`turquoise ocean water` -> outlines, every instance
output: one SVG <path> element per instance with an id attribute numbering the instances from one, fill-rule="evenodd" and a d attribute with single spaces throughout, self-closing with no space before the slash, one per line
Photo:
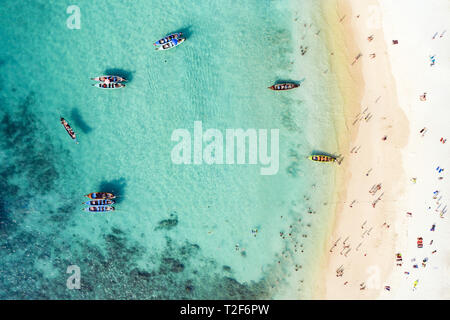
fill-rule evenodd
<path id="1" fill-rule="evenodd" d="M 314 32 L 314 17 L 319 9 L 313 1 L 177 1 L 173 0 L 129 1 L 77 1 L 81 14 L 81 29 L 70 29 L 66 26 L 68 1 L 7 1 L 2 3 L 0 29 L 3 48 L 0 54 L 1 85 L 0 94 L 0 298 L 51 299 L 183 299 L 296 298 L 310 296 L 314 287 L 311 278 L 320 255 L 319 251 L 331 212 L 325 203 L 330 197 L 334 168 L 312 163 L 305 158 L 315 150 L 336 151 L 332 104 L 322 70 L 326 68 L 324 43 Z M 202 121 L 204 128 L 280 129 L 280 168 L 277 175 L 262 176 L 257 165 L 176 165 L 171 162 L 171 133 L 178 128 L 193 130 L 194 121 Z M 84 194 L 95 191 L 113 191 L 119 195 L 115 213 L 91 214 L 81 211 Z M 126 88 L 112 91 L 92 87 L 90 78 L 103 74 L 118 74 L 129 78 Z M 174 31 L 183 31 L 188 40 L 177 48 L 165 52 L 155 51 L 152 42 Z M 303 80 L 302 87 L 289 92 L 277 93 L 266 89 L 277 80 Z M 80 266 L 81 290 L 66 289 L 67 269 L 71 265 Z M 66 119 L 78 135 L 78 146 L 72 141 L 59 122 L 60 115 Z M 300 56 L 298 34 L 310 48 L 307 54 Z"/>

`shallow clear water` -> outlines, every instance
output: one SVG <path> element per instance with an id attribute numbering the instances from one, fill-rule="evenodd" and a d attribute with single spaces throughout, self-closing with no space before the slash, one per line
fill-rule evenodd
<path id="1" fill-rule="evenodd" d="M 70 30 L 66 25 L 68 3 L 50 4 L 46 1 L 6 2 L 2 5 L 0 69 L 2 74 L 0 122 L 0 262 L 0 298 L 47 298 L 60 299 L 107 298 L 170 299 L 295 297 L 310 293 L 298 280 L 308 280 L 317 257 L 313 247 L 322 240 L 319 226 L 327 222 L 328 207 L 322 204 L 330 197 L 329 187 L 333 182 L 332 166 L 319 166 L 305 159 L 314 150 L 336 151 L 330 102 L 319 67 L 314 68 L 322 49 L 319 41 L 314 55 L 306 55 L 299 61 L 294 19 L 312 22 L 313 1 L 306 1 L 293 11 L 289 1 L 234 1 L 182 2 L 161 0 L 124 2 L 115 1 L 78 1 L 81 12 L 81 29 Z M 262 176 L 259 165 L 177 165 L 171 162 L 172 131 L 184 127 L 192 132 L 195 121 L 202 121 L 204 128 L 280 129 L 280 169 L 277 175 Z M 81 211 L 84 194 L 96 191 L 112 191 L 119 195 L 116 212 L 96 215 Z M 90 77 L 114 73 L 129 78 L 126 88 L 112 91 L 92 87 Z M 170 51 L 155 51 L 152 42 L 173 31 L 183 31 L 189 40 Z M 266 89 L 277 80 L 301 80 L 305 83 L 298 89 L 282 94 Z M 66 289 L 66 270 L 69 265 L 79 265 L 81 272 L 81 290 Z M 73 143 L 59 122 L 60 115 L 64 117 L 77 133 L 79 144 Z M 313 43 L 313 35 L 307 34 L 306 41 Z M 296 263 L 304 267 L 296 272 Z"/>

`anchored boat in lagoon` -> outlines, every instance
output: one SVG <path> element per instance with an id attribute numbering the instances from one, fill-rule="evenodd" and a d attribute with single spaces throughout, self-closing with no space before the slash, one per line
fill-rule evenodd
<path id="1" fill-rule="evenodd" d="M 119 76 L 113 75 L 105 75 L 103 76 L 102 76 L 91 78 L 92 79 L 90 80 L 103 82 L 107 84 L 112 83 L 126 82 L 127 80 L 124 78 Z"/>
<path id="2" fill-rule="evenodd" d="M 173 40 L 173 39 L 177 39 L 182 38 L 183 35 L 180 31 L 179 33 L 175 33 L 171 34 L 170 35 L 160 39 L 158 41 L 154 42 L 154 46 L 160 46 L 165 44 Z"/>
<path id="3" fill-rule="evenodd" d="M 183 38 L 173 38 L 168 42 L 162 45 L 155 48 L 155 50 L 168 50 L 173 48 L 179 45 L 185 41 L 187 39 Z"/>
<path id="4" fill-rule="evenodd" d="M 114 211 L 115 209 L 114 207 L 110 206 L 91 206 L 83 209 L 84 211 L 91 212 L 101 212 Z"/>
<path id="5" fill-rule="evenodd" d="M 106 192 L 94 192 L 86 195 L 85 196 L 87 197 L 94 200 L 103 199 L 113 199 L 117 197 L 112 193 Z"/>

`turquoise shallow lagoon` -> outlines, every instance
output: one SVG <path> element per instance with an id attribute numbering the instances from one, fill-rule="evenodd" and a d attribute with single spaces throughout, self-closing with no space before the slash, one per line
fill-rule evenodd
<path id="1" fill-rule="evenodd" d="M 311 280 L 330 210 L 327 204 L 334 179 L 334 168 L 310 163 L 305 157 L 315 150 L 337 151 L 330 100 L 323 78 L 324 62 L 315 69 L 318 58 L 326 51 L 319 40 L 310 45 L 312 53 L 300 57 L 293 19 L 310 24 L 317 9 L 312 1 L 301 2 L 256 0 L 248 1 L 77 1 L 81 11 L 81 29 L 70 29 L 66 27 L 68 1 L 7 1 L 2 3 L 0 29 L 3 48 L 0 57 L 1 82 L 0 101 L 0 295 L 1 299 L 239 299 L 308 297 L 313 292 Z M 277 175 L 260 175 L 260 165 L 176 165 L 171 162 L 172 131 L 184 127 L 192 132 L 195 121 L 202 121 L 204 128 L 280 129 L 280 168 Z M 113 191 L 119 195 L 116 212 L 96 215 L 81 211 L 84 195 L 94 191 Z M 92 87 L 90 77 L 113 73 L 126 76 L 129 80 L 125 89 L 109 91 Z M 182 31 L 189 39 L 177 48 L 165 52 L 155 51 L 152 42 L 173 31 Z M 282 94 L 266 88 L 279 80 L 303 80 L 301 88 Z M 79 265 L 81 273 L 81 290 L 66 289 L 68 265 Z M 60 115 L 64 117 L 77 132 L 79 144 L 73 143 L 59 122 Z M 305 41 L 313 42 L 314 34 L 305 30 Z"/>

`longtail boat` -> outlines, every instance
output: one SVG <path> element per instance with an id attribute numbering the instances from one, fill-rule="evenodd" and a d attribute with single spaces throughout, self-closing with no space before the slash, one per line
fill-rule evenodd
<path id="1" fill-rule="evenodd" d="M 60 119 L 61 123 L 64 127 L 71 138 L 77 143 L 78 143 L 77 138 L 76 140 L 76 135 L 73 130 L 65 119 L 61 117 Z"/>
<path id="2" fill-rule="evenodd" d="M 319 162 L 335 162 L 337 159 L 335 157 L 324 155 L 312 155 L 308 157 L 311 160 Z"/>
<path id="3" fill-rule="evenodd" d="M 82 210 L 89 212 L 99 212 L 114 211 L 115 209 L 114 207 L 110 206 L 92 206 L 90 207 L 85 208 Z"/>
<path id="4" fill-rule="evenodd" d="M 163 45 L 167 43 L 173 39 L 181 38 L 184 35 L 181 32 L 179 33 L 175 33 L 160 39 L 158 41 L 154 42 L 154 45 L 157 46 Z"/>
<path id="5" fill-rule="evenodd" d="M 115 203 L 115 201 L 114 200 L 106 199 L 102 199 L 100 200 L 92 200 L 85 202 L 84 203 L 84 204 L 92 206 L 98 206 L 107 205 L 111 205 Z"/>
<path id="6" fill-rule="evenodd" d="M 156 47 L 155 50 L 168 50 L 177 46 L 184 42 L 187 39 L 183 38 L 179 38 L 177 39 L 173 39 L 170 41 L 166 43 L 161 46 Z"/>
<path id="7" fill-rule="evenodd" d="M 119 83 L 112 83 L 100 82 L 102 83 L 98 83 L 91 85 L 102 89 L 117 89 L 125 87 L 125 84 Z"/>
<path id="8" fill-rule="evenodd" d="M 91 80 L 103 82 L 108 83 L 115 83 L 128 81 L 124 78 L 119 76 L 111 75 L 103 75 L 105 76 L 94 77 L 96 78 L 91 78 Z"/>
<path id="9" fill-rule="evenodd" d="M 94 200 L 103 199 L 113 199 L 117 197 L 112 193 L 104 192 L 94 192 L 86 195 L 85 196 L 87 197 Z"/>
<path id="10" fill-rule="evenodd" d="M 294 83 L 279 83 L 281 84 L 276 84 L 269 87 L 268 88 L 275 91 L 281 91 L 293 89 L 298 87 L 301 85 Z"/>

